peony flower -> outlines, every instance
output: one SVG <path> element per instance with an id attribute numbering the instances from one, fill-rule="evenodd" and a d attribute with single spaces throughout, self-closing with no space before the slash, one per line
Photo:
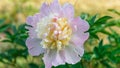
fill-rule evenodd
<path id="1" fill-rule="evenodd" d="M 89 25 L 86 21 L 82 20 L 78 15 L 78 17 L 74 17 L 74 9 L 72 5 L 68 3 L 67 3 L 62 6 L 59 4 L 58 0 L 54 0 L 53 2 L 49 4 L 43 3 L 39 13 L 38 13 L 33 16 L 29 16 L 27 19 L 27 24 L 31 26 L 32 27 L 27 27 L 28 31 L 29 29 L 29 36 L 26 41 L 26 46 L 27 44 L 29 54 L 33 56 L 39 56 L 40 54 L 44 54 L 43 60 L 45 64 L 45 68 L 51 68 L 52 66 L 56 66 L 61 65 L 66 63 L 70 64 L 74 64 L 80 61 L 80 60 L 84 53 L 84 47 L 83 49 L 84 42 L 88 39 L 89 35 L 89 33 L 85 32 L 89 29 Z"/>

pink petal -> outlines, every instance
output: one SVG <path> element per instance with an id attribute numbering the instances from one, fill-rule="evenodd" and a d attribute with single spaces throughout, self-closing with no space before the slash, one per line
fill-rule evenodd
<path id="1" fill-rule="evenodd" d="M 60 14 L 61 7 L 58 1 L 59 0 L 55 0 L 49 5 L 45 3 L 43 3 L 42 8 L 41 6 L 40 13 L 44 16 L 49 16 L 50 14 L 54 14 L 55 13 Z"/>
<path id="2" fill-rule="evenodd" d="M 77 45 L 72 44 L 74 43 L 70 43 L 71 45 L 71 47 L 73 47 L 75 51 L 80 57 L 83 56 L 84 52 L 84 50 L 83 46 Z"/>
<path id="3" fill-rule="evenodd" d="M 27 22 L 28 25 L 33 26 L 31 27 L 28 26 L 25 28 L 29 30 L 29 36 L 32 38 L 37 38 L 37 34 L 35 30 L 38 22 L 40 21 L 42 17 L 41 14 L 38 13 L 33 16 L 30 16 L 28 17 L 26 22 Z"/>
<path id="4" fill-rule="evenodd" d="M 78 17 L 74 19 L 70 24 L 72 28 L 73 33 L 72 37 L 71 42 L 75 44 L 73 45 L 76 45 L 79 46 L 77 45 L 82 46 L 84 43 L 88 38 L 89 36 L 89 33 L 85 33 L 89 28 L 89 24 L 85 21 L 83 20 L 79 17 Z"/>
<path id="5" fill-rule="evenodd" d="M 29 16 L 29 18 L 28 16 L 26 22 L 28 25 L 32 25 L 34 21 L 33 20 L 33 16 Z"/>
<path id="6" fill-rule="evenodd" d="M 45 68 L 51 68 L 52 66 L 52 62 L 56 55 L 56 51 L 52 50 L 47 50 L 47 53 L 44 54 L 43 60 L 45 64 Z"/>
<path id="7" fill-rule="evenodd" d="M 49 6 L 47 3 L 43 3 L 41 9 L 40 8 L 40 13 L 45 16 L 47 16 L 53 13 L 59 13 L 60 9 L 60 5 L 58 1 L 59 0 L 54 0 Z"/>
<path id="8" fill-rule="evenodd" d="M 61 51 L 57 53 L 56 52 L 56 57 L 54 59 L 52 63 L 53 66 L 57 66 L 63 64 L 61 65 L 65 64 L 64 58 L 65 59 Z"/>
<path id="9" fill-rule="evenodd" d="M 71 23 L 70 24 L 73 30 L 73 31 L 78 32 L 84 32 L 88 30 L 89 28 L 89 24 L 84 20 L 83 20 L 79 17 L 75 18 L 71 21 Z"/>
<path id="10" fill-rule="evenodd" d="M 59 13 L 61 9 L 61 5 L 59 4 L 58 0 L 54 0 L 53 3 L 50 4 L 50 9 L 52 12 L 53 13 Z"/>
<path id="11" fill-rule="evenodd" d="M 30 30 L 28 32 L 30 38 L 38 38 L 37 33 L 35 30 L 37 28 L 35 27 L 26 26 L 26 29 Z"/>
<path id="12" fill-rule="evenodd" d="M 62 10 L 66 19 L 67 17 L 69 21 L 70 20 L 73 19 L 74 15 L 74 7 L 70 4 L 66 3 L 66 5 L 65 3 Z"/>
<path id="13" fill-rule="evenodd" d="M 35 28 L 27 27 L 28 31 L 29 29 L 28 33 L 30 38 L 37 38 L 38 36 L 37 35 L 37 31 L 36 33 Z"/>
<path id="14" fill-rule="evenodd" d="M 69 45 L 70 46 L 67 46 L 64 50 L 65 61 L 70 64 L 74 64 L 80 61 L 81 58 L 80 58 L 79 54 L 75 51 L 74 47 L 73 47 Z"/>
<path id="15" fill-rule="evenodd" d="M 41 20 L 42 16 L 40 13 L 38 13 L 33 16 L 31 16 L 27 17 L 27 21 L 26 19 L 27 24 L 33 27 L 36 27 L 36 24 Z"/>
<path id="16" fill-rule="evenodd" d="M 73 46 L 75 47 L 75 51 L 81 58 L 83 56 L 84 52 L 84 48 L 79 46 Z"/>
<path id="17" fill-rule="evenodd" d="M 40 9 L 40 13 L 44 16 L 46 16 L 50 14 L 51 12 L 51 10 L 49 5 L 45 3 L 43 3 Z"/>
<path id="18" fill-rule="evenodd" d="M 53 66 L 57 66 L 63 64 L 65 64 L 64 57 L 63 57 L 61 52 L 57 52 L 57 50 L 48 50 L 47 53 L 44 54 L 43 60 L 45 64 L 45 68 L 51 68 Z"/>
<path id="19" fill-rule="evenodd" d="M 77 33 L 75 35 L 74 33 L 71 40 L 70 40 L 73 44 L 77 46 L 81 46 L 84 45 L 85 41 L 89 38 L 89 33 L 80 33 L 82 34 Z"/>
<path id="20" fill-rule="evenodd" d="M 40 44 L 41 40 L 40 39 L 30 38 L 31 37 L 27 38 L 26 43 L 26 45 L 28 48 L 29 53 L 33 56 L 37 56 L 43 53 L 44 53 L 45 50 L 44 50 Z"/>

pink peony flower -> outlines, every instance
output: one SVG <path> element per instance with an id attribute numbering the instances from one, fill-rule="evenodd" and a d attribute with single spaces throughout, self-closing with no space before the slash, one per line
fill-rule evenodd
<path id="1" fill-rule="evenodd" d="M 27 19 L 27 24 L 33 27 L 27 27 L 27 28 L 29 31 L 29 36 L 26 41 L 26 44 L 28 48 L 29 53 L 33 56 L 39 56 L 40 54 L 44 54 L 43 60 L 45 64 L 45 68 L 51 68 L 52 66 L 56 66 L 67 63 L 71 64 L 75 64 L 75 63 L 79 62 L 84 53 L 84 47 L 83 49 L 84 42 L 88 39 L 89 35 L 89 33 L 84 33 L 89 29 L 89 25 L 86 21 L 82 20 L 78 15 L 78 17 L 74 17 L 74 9 L 72 5 L 67 3 L 62 6 L 59 4 L 58 0 L 54 0 L 53 2 L 49 4 L 43 3 L 43 4 L 41 8 L 39 13 L 38 13 L 33 16 L 29 16 Z"/>

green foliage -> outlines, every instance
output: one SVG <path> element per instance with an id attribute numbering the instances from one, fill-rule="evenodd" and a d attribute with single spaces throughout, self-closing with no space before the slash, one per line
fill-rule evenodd
<path id="1" fill-rule="evenodd" d="M 112 9 L 107 10 L 111 12 L 112 12 L 118 15 L 120 15 L 120 12 L 116 11 L 118 10 Z"/>
<path id="2" fill-rule="evenodd" d="M 18 27 L 18 28 L 13 25 L 12 24 L 10 30 L 8 30 L 4 31 L 5 35 L 6 35 L 6 39 L 1 42 L 7 42 L 17 44 L 24 46 L 25 46 L 25 41 L 28 36 L 25 28 L 25 26 L 27 25 L 23 24 Z"/>
<path id="3" fill-rule="evenodd" d="M 9 28 L 11 24 L 5 24 L 5 20 L 4 19 L 0 19 L 0 32 L 2 32 Z"/>

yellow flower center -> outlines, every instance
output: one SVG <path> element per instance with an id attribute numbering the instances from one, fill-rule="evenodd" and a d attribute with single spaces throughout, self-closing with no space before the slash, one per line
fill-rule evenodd
<path id="1" fill-rule="evenodd" d="M 47 17 L 46 17 L 41 20 L 39 20 L 41 21 L 37 23 L 37 29 L 36 27 L 37 36 L 41 39 L 42 39 L 41 43 L 40 44 L 44 47 L 42 48 L 55 49 L 60 50 L 66 46 L 69 45 L 69 42 L 71 38 L 72 32 L 72 30 L 69 24 L 67 19 L 65 18 L 57 18 L 56 15 L 51 15 Z"/>

